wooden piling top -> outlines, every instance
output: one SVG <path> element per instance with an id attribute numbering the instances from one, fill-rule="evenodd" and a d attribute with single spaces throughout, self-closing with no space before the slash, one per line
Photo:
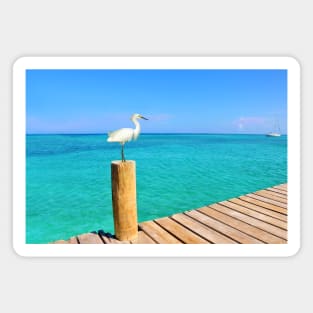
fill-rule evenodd
<path id="1" fill-rule="evenodd" d="M 200 208 L 179 213 L 173 215 L 144 222 L 138 224 L 138 238 L 130 241 L 119 241 L 113 235 L 100 231 L 75 236 L 67 240 L 60 240 L 52 243 L 57 244 L 172 244 L 263 244 L 286 244 L 288 239 L 287 216 L 288 193 L 286 183 L 261 190 Z"/>

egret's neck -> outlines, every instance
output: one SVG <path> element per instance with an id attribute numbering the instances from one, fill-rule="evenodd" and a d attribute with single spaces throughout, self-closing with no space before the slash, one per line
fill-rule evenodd
<path id="1" fill-rule="evenodd" d="M 140 125 L 138 121 L 136 120 L 138 119 L 133 119 L 132 122 L 133 122 L 135 126 L 134 133 L 134 138 L 135 140 L 138 136 L 140 132 Z"/>

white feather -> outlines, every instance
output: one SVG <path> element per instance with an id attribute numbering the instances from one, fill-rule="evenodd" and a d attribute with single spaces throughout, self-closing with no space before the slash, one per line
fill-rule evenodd
<path id="1" fill-rule="evenodd" d="M 134 129 L 130 128 L 124 128 L 111 132 L 109 132 L 108 135 L 109 136 L 107 140 L 109 142 L 117 142 L 124 143 L 132 140 L 134 135 Z"/>
<path id="2" fill-rule="evenodd" d="M 135 129 L 129 128 L 123 128 L 110 132 L 108 132 L 108 137 L 107 141 L 110 142 L 118 142 L 124 145 L 127 142 L 137 139 L 140 133 L 140 123 L 136 120 L 140 118 L 147 119 L 138 114 L 133 114 L 131 118 L 131 120 L 135 125 Z"/>

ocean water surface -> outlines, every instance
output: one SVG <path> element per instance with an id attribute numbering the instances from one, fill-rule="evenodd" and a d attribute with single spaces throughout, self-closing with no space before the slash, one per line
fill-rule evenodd
<path id="1" fill-rule="evenodd" d="M 165 216 L 182 211 L 196 208 L 277 184 L 287 182 L 287 136 L 275 137 L 267 137 L 263 135 L 168 134 L 141 134 L 138 141 L 125 144 L 125 158 L 136 161 L 137 183 L 137 201 L 139 222 Z M 120 158 L 120 145 L 116 143 L 106 143 L 107 134 L 100 135 L 26 135 L 26 243 L 47 243 L 55 240 L 66 239 L 74 235 L 102 229 L 107 232 L 114 233 L 112 210 L 110 162 Z"/>

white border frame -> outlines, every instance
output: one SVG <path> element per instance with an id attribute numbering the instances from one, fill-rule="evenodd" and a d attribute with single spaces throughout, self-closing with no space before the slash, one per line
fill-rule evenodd
<path id="1" fill-rule="evenodd" d="M 294 58 L 288 57 L 22 57 L 15 62 L 13 68 L 13 247 L 17 254 L 24 256 L 33 256 L 48 257 L 52 256 L 67 257 L 187 257 L 238 256 L 242 257 L 271 256 L 292 256 L 300 250 L 300 65 Z M 286 69 L 288 74 L 288 208 L 288 244 L 244 244 L 240 245 L 226 244 L 206 245 L 202 244 L 172 245 L 158 244 L 132 245 L 101 245 L 93 244 L 89 245 L 51 244 L 26 244 L 26 202 L 26 179 L 25 141 L 26 127 L 26 87 L 26 69 Z"/>

